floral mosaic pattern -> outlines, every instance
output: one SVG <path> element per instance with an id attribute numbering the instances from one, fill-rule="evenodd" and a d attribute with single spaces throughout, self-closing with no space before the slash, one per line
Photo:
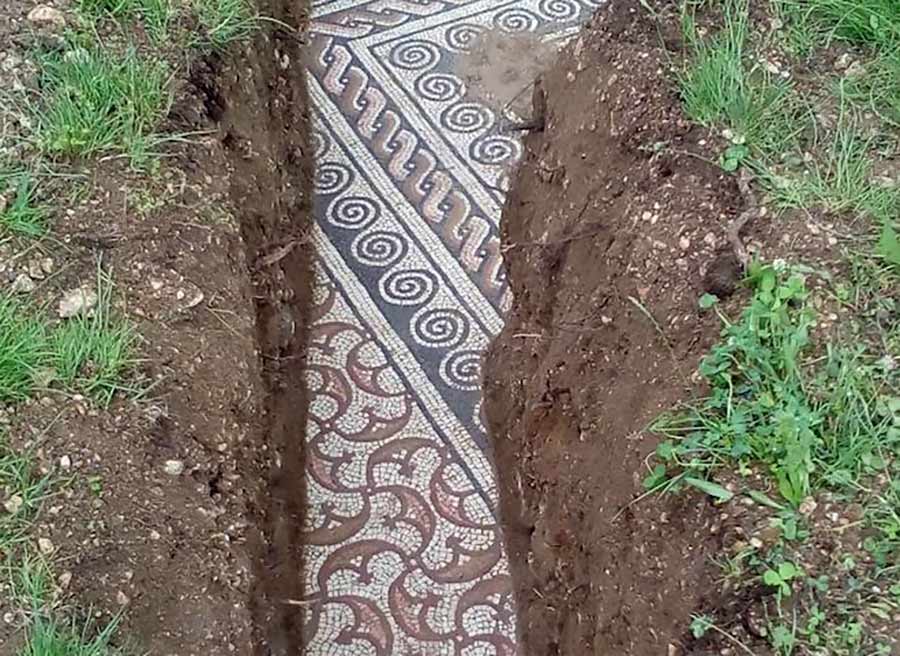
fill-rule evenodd
<path id="1" fill-rule="evenodd" d="M 308 516 L 306 530 L 306 652 L 311 655 L 515 655 L 514 599 L 496 514 L 496 492 L 482 419 L 479 391 L 481 353 L 500 328 L 502 314 L 510 299 L 503 273 L 497 227 L 509 165 L 521 154 L 520 142 L 500 130 L 497 112 L 467 96 L 464 81 L 454 73 L 456 61 L 484 30 L 540 33 L 551 39 L 570 32 L 593 11 L 597 0 L 321 0 L 314 2 L 309 87 L 316 114 L 316 289 L 313 328 L 306 377 L 312 400 L 307 437 Z"/>

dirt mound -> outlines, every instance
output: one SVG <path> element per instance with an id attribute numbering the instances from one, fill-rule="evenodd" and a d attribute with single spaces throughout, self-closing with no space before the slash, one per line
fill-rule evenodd
<path id="1" fill-rule="evenodd" d="M 526 138 L 527 152 L 509 196 L 502 222 L 505 257 L 516 304 L 505 328 L 487 356 L 485 376 L 486 403 L 500 483 L 503 516 L 518 596 L 520 628 L 525 654 L 664 654 L 676 648 L 705 590 L 713 589 L 707 557 L 718 549 L 722 530 L 708 500 L 698 495 L 634 500 L 641 492 L 645 458 L 656 448 L 656 439 L 643 431 L 651 419 L 687 394 L 697 362 L 720 330 L 717 320 L 699 315 L 697 300 L 709 286 L 732 287 L 740 272 L 726 238 L 727 226 L 744 207 L 736 182 L 703 157 L 703 135 L 683 117 L 678 99 L 663 74 L 667 60 L 656 24 L 637 0 L 614 0 L 598 14 L 542 81 L 546 99 L 545 129 Z"/>

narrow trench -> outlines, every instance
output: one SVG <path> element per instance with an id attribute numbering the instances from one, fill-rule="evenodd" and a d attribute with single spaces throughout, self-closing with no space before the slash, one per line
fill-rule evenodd
<path id="1" fill-rule="evenodd" d="M 334 653 L 335 645 L 357 653 L 516 653 L 515 607 L 498 515 L 497 489 L 482 415 L 480 357 L 501 327 L 509 292 L 502 274 L 498 224 L 505 181 L 521 149 L 503 106 L 520 100 L 537 73 L 594 8 L 589 0 L 574 0 L 563 10 L 524 0 L 500 7 L 472 3 L 464 13 L 435 0 L 422 12 L 393 6 L 390 21 L 374 16 L 367 3 L 316 3 L 312 20 L 298 2 L 262 1 L 260 12 L 288 25 L 309 26 L 304 40 L 269 25 L 234 67 L 212 57 L 195 75 L 231 160 L 232 200 L 240 220 L 256 296 L 258 342 L 269 398 L 264 430 L 270 479 L 261 493 L 253 522 L 258 528 L 253 598 L 258 654 Z M 509 37 L 468 46 L 492 24 Z"/>

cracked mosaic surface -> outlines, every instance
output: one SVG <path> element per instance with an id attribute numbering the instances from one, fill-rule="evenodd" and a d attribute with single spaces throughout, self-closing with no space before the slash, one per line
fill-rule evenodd
<path id="1" fill-rule="evenodd" d="M 496 514 L 496 489 L 488 452 L 479 392 L 481 352 L 502 326 L 501 317 L 510 300 L 503 273 L 497 226 L 509 167 L 520 155 L 521 144 L 500 128 L 503 119 L 496 110 L 470 97 L 457 66 L 478 35 L 497 30 L 510 34 L 535 33 L 551 41 L 569 34 L 594 11 L 598 0 L 319 0 L 314 2 L 309 88 L 316 115 L 316 287 L 313 328 L 306 377 L 312 400 L 307 439 L 309 509 L 306 530 L 306 653 L 313 655 L 515 655 L 514 600 Z"/>

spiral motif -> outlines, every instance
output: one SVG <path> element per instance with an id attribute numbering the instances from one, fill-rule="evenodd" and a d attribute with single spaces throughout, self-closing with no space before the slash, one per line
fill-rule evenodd
<path id="1" fill-rule="evenodd" d="M 440 58 L 440 50 L 433 44 L 425 41 L 417 40 L 399 43 L 390 53 L 390 58 L 392 63 L 401 68 L 409 70 L 418 70 L 429 69 L 436 65 Z"/>
<path id="2" fill-rule="evenodd" d="M 493 119 L 491 112 L 485 107 L 476 103 L 465 102 L 456 104 L 445 110 L 441 117 L 441 124 L 449 130 L 459 133 L 469 133 L 481 130 L 489 126 Z"/>
<path id="3" fill-rule="evenodd" d="M 484 31 L 483 26 L 467 23 L 456 24 L 447 29 L 445 36 L 446 42 L 450 49 L 457 51 L 467 52 L 471 46 L 480 36 Z"/>
<path id="4" fill-rule="evenodd" d="M 330 147 L 330 141 L 327 133 L 322 130 L 316 130 L 312 132 L 311 138 L 314 158 L 315 161 L 321 161 L 328 151 Z"/>
<path id="5" fill-rule="evenodd" d="M 348 229 L 360 230 L 368 226 L 380 216 L 380 209 L 372 200 L 361 196 L 344 196 L 329 205 L 327 215 L 329 223 L 335 226 Z"/>
<path id="6" fill-rule="evenodd" d="M 443 102 L 455 100 L 463 96 L 464 90 L 464 86 L 462 80 L 455 76 L 447 74 L 437 73 L 428 73 L 418 78 L 415 84 L 416 90 L 420 96 L 428 100 Z"/>
<path id="7" fill-rule="evenodd" d="M 318 166 L 315 174 L 314 187 L 315 192 L 321 194 L 334 194 L 339 193 L 345 189 L 350 184 L 351 176 L 349 169 L 336 163 L 330 162 Z"/>
<path id="8" fill-rule="evenodd" d="M 498 135 L 491 135 L 476 140 L 470 146 L 470 157 L 478 163 L 486 165 L 500 165 L 515 161 L 520 156 L 520 145 L 515 139 Z"/>
<path id="9" fill-rule="evenodd" d="M 416 341 L 425 346 L 439 348 L 452 348 L 464 342 L 469 335 L 469 321 L 467 317 L 457 310 L 445 309 L 430 309 L 415 315 L 412 324 L 412 330 Z"/>
<path id="10" fill-rule="evenodd" d="M 451 354 L 443 360 L 441 367 L 444 380 L 452 387 L 468 391 L 478 391 L 481 381 L 481 355 L 478 351 L 470 350 L 462 350 Z"/>
<path id="11" fill-rule="evenodd" d="M 377 231 L 362 235 L 353 242 L 353 251 L 355 256 L 361 263 L 371 266 L 383 267 L 392 265 L 405 255 L 407 246 L 402 236 L 392 232 L 382 231 Z"/>
<path id="12" fill-rule="evenodd" d="M 580 8 L 577 2 L 573 0 L 541 0 L 538 8 L 541 13 L 550 18 L 556 20 L 567 20 L 575 18 L 580 13 Z"/>
<path id="13" fill-rule="evenodd" d="M 384 277 L 379 283 L 381 294 L 387 301 L 397 305 L 421 305 L 430 301 L 433 297 L 438 286 L 438 281 L 435 275 L 430 271 L 419 269 L 411 270 L 395 271 Z"/>
<path id="14" fill-rule="evenodd" d="M 539 25 L 539 18 L 533 13 L 520 8 L 511 8 L 498 13 L 494 16 L 493 21 L 495 26 L 505 31 L 514 33 L 529 32 L 535 31 Z"/>

